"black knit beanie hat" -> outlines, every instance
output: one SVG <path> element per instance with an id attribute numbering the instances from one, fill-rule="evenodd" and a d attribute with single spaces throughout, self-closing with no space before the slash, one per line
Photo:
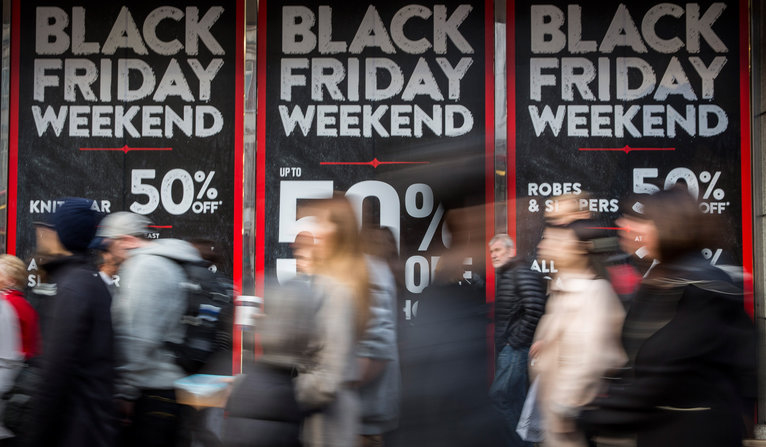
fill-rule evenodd
<path id="1" fill-rule="evenodd" d="M 74 253 L 81 253 L 86 251 L 96 232 L 97 226 L 101 219 L 102 215 L 92 208 L 92 201 L 84 198 L 66 198 L 61 206 L 58 207 L 53 217 L 53 225 L 63 246 L 68 250 Z"/>

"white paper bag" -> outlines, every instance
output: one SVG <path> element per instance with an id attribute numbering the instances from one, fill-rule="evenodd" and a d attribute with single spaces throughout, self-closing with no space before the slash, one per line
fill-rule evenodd
<path id="1" fill-rule="evenodd" d="M 536 378 L 532 384 L 527 394 L 518 424 L 517 423 L 516 431 L 522 439 L 528 442 L 542 442 L 544 437 L 544 429 L 541 410 L 537 399 L 539 378 Z"/>

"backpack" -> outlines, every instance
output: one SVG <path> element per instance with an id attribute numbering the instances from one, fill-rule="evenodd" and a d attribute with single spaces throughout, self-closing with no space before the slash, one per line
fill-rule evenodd
<path id="1" fill-rule="evenodd" d="M 204 367 L 214 353 L 231 349 L 233 316 L 233 290 L 203 263 L 179 262 L 185 272 L 186 278 L 178 284 L 185 292 L 187 303 L 186 311 L 181 318 L 181 323 L 184 330 L 184 338 L 182 343 L 165 342 L 166 346 L 174 355 L 177 364 L 190 374 L 194 374 Z"/>

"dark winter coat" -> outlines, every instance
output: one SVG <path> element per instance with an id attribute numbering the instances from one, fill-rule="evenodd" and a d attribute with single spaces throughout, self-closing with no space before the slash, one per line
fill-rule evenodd
<path id="1" fill-rule="evenodd" d="M 594 432 L 636 432 L 638 447 L 728 447 L 741 446 L 744 431 L 743 416 L 752 414 L 752 404 L 756 389 L 754 329 L 752 322 L 744 311 L 742 292 L 733 286 L 724 272 L 712 266 L 701 257 L 696 255 L 671 264 L 662 264 L 654 269 L 642 284 L 626 318 L 623 331 L 623 342 L 633 367 L 625 380 L 611 385 L 606 395 L 593 401 L 593 409 L 583 412 L 580 417 L 580 424 Z"/>
<path id="2" fill-rule="evenodd" d="M 227 447 L 247 447 L 251 446 L 268 447 L 297 447 L 301 445 L 299 438 L 303 416 L 295 398 L 293 386 L 293 371 L 289 368 L 258 362 L 247 371 L 247 375 L 235 387 L 227 403 L 223 434 L 223 445 Z"/>
<path id="3" fill-rule="evenodd" d="M 43 346 L 41 378 L 41 385 L 33 397 L 32 414 L 24 431 L 25 445 L 47 447 L 55 446 L 88 447 L 113 446 L 115 441 L 114 412 L 114 381 L 113 334 L 110 310 L 111 294 L 93 266 L 89 264 L 84 256 L 76 255 L 55 260 L 45 266 L 51 282 L 56 284 L 56 295 L 52 299 Z"/>
<path id="4" fill-rule="evenodd" d="M 545 310 L 546 294 L 546 285 L 541 273 L 529 269 L 529 262 L 523 259 L 515 258 L 497 270 L 497 284 L 495 302 L 495 345 L 498 352 L 506 343 L 515 349 L 528 348 L 532 342 L 538 322 Z"/>
<path id="5" fill-rule="evenodd" d="M 402 410 L 399 429 L 395 433 L 396 445 L 455 447 L 463 446 L 492 447 L 502 445 L 502 421 L 495 412 L 488 397 L 489 381 L 489 347 L 487 342 L 488 308 L 485 302 L 485 289 L 482 279 L 476 277 L 459 283 L 437 281 L 424 290 L 420 297 L 416 321 L 409 338 L 402 347 L 403 377 Z"/>

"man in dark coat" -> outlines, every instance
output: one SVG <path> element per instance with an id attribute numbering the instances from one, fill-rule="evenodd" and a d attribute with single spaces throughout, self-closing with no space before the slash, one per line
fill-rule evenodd
<path id="1" fill-rule="evenodd" d="M 506 446 L 531 446 L 520 438 L 516 432 L 516 428 L 527 393 L 528 383 L 528 355 L 537 324 L 545 309 L 545 284 L 541 274 L 531 270 L 525 259 L 514 258 L 515 251 L 512 239 L 508 235 L 498 234 L 492 238 L 489 245 L 492 264 L 496 270 L 497 284 L 495 302 L 495 344 L 496 350 L 495 375 L 490 391 L 491 398 L 499 412 L 503 415 L 505 424 Z"/>
<path id="2" fill-rule="evenodd" d="M 114 445 L 113 362 L 113 336 L 110 310 L 111 297 L 104 283 L 87 257 L 88 246 L 95 234 L 100 217 L 91 207 L 91 201 L 84 199 L 67 199 L 52 218 L 57 235 L 67 254 L 44 265 L 51 282 L 57 285 L 49 316 L 42 358 L 41 381 L 32 402 L 31 416 L 24 432 L 26 446 L 46 446 L 98 447 Z"/>

